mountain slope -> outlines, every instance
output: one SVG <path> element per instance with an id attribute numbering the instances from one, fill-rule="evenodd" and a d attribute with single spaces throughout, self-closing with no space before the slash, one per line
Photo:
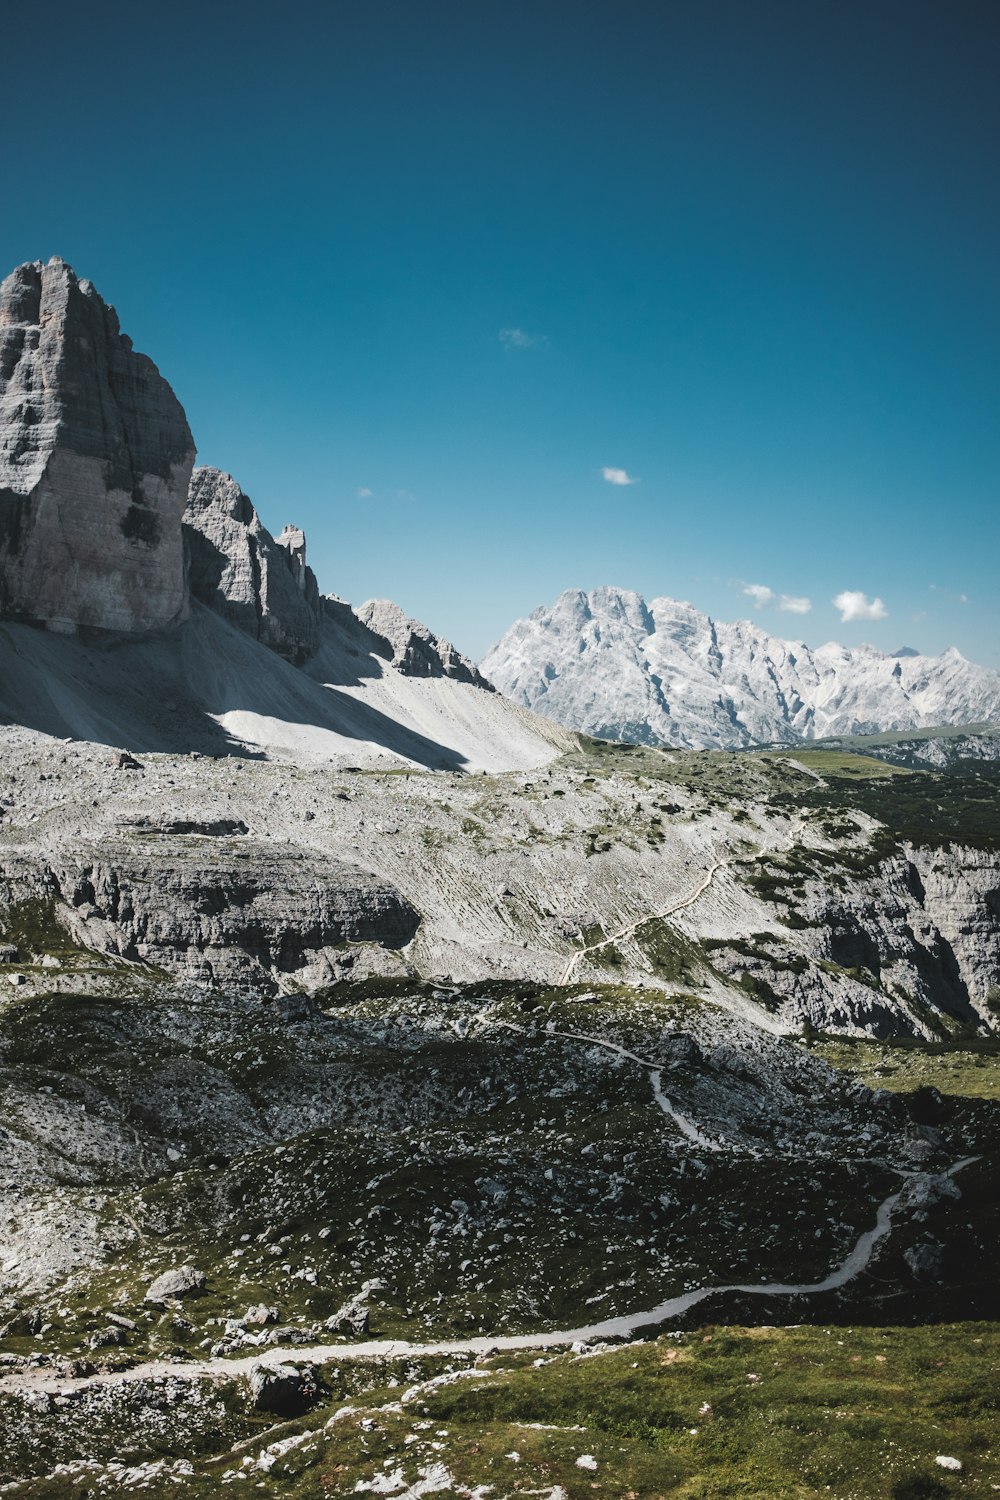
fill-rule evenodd
<path id="1" fill-rule="evenodd" d="M 953 647 L 939 657 L 888 655 L 867 645 L 851 649 L 832 643 L 814 649 L 769 635 L 751 622 L 718 623 L 689 604 L 662 597 L 648 604 L 635 592 L 605 586 L 589 593 L 572 589 L 513 625 L 482 661 L 482 670 L 501 692 L 555 721 L 602 738 L 697 748 L 723 748 L 987 720 L 1000 715 L 1000 674 L 969 662 Z"/>
<path id="2" fill-rule="evenodd" d="M 189 620 L 175 630 L 138 639 L 90 641 L 55 635 L 16 622 L 0 621 L 0 721 L 62 738 L 93 741 L 133 751 L 246 755 L 381 768 L 412 764 L 433 769 L 503 771 L 541 766 L 577 742 L 574 736 L 495 693 L 445 677 L 411 678 L 384 659 L 385 644 L 362 625 L 347 606 L 332 600 L 321 621 L 318 652 L 299 669 L 196 600 Z"/>

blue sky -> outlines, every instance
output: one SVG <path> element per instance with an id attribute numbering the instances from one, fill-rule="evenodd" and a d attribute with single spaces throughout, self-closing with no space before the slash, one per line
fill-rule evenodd
<path id="1" fill-rule="evenodd" d="M 47 4 L 42 38 L 19 26 L 6 59 L 0 263 L 62 255 L 117 305 L 126 331 L 156 360 L 185 405 L 203 460 L 233 471 L 274 530 L 291 520 L 305 527 L 321 586 L 356 601 L 385 594 L 477 656 L 515 618 L 567 588 L 609 583 L 686 598 L 723 619 L 747 615 L 792 638 L 945 648 L 1000 666 L 999 534 L 1000 8 L 991 0 L 606 0 L 368 0 L 363 4 Z"/>

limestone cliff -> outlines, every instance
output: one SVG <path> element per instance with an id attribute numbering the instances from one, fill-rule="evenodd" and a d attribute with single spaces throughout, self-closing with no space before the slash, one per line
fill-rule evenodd
<path id="1" fill-rule="evenodd" d="M 264 527 L 252 502 L 232 476 L 209 466 L 194 470 L 184 521 L 190 560 L 190 584 L 193 595 L 222 614 L 236 626 L 295 664 L 300 664 L 317 650 L 322 611 L 315 576 L 307 565 L 305 535 L 296 527 L 286 527 L 277 541 Z"/>
<path id="2" fill-rule="evenodd" d="M 116 316 L 88 280 L 80 280 L 63 260 L 22 264 L 0 286 L 0 614 L 71 632 L 79 627 L 135 633 L 162 628 L 185 616 L 187 601 L 180 525 L 195 448 L 182 407 L 150 359 L 134 351 Z"/>

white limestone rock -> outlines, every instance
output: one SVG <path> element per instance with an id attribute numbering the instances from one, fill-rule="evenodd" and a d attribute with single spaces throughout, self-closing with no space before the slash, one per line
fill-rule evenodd
<path id="1" fill-rule="evenodd" d="M 0 286 L 0 614 L 71 633 L 80 627 L 134 634 L 160 629 L 185 617 L 187 605 L 181 521 L 195 448 L 182 407 L 150 359 L 134 351 L 115 314 L 88 280 L 80 280 L 63 260 L 22 264 Z"/>
<path id="2" fill-rule="evenodd" d="M 389 648 L 392 665 L 405 675 L 417 677 L 448 677 L 493 692 L 493 686 L 481 672 L 447 640 L 434 634 L 420 622 L 406 616 L 403 610 L 389 599 L 370 600 L 357 609 L 356 615 L 372 632 L 386 642 Z"/>
<path id="3" fill-rule="evenodd" d="M 322 612 L 316 580 L 306 561 L 305 535 L 297 527 L 286 527 L 277 541 L 263 525 L 253 504 L 232 476 L 212 467 L 199 467 L 193 472 L 184 522 L 190 557 L 190 584 L 193 595 L 225 616 L 230 622 L 298 666 L 317 650 Z"/>
<path id="4" fill-rule="evenodd" d="M 163 1273 L 150 1284 L 145 1295 L 146 1304 L 161 1305 L 168 1301 L 198 1294 L 204 1290 L 206 1283 L 205 1274 L 192 1265 L 186 1264 Z"/>
<path id="5" fill-rule="evenodd" d="M 602 738 L 689 748 L 728 748 L 957 723 L 978 723 L 1000 716 L 1000 673 L 970 663 L 953 647 L 940 656 L 890 656 L 866 644 L 851 650 L 832 642 L 816 649 L 770 636 L 751 622 L 718 623 L 689 604 L 662 597 L 648 604 L 635 592 L 605 586 L 588 593 L 572 590 L 513 625 L 480 664 L 499 690 L 521 704 L 564 725 Z"/>

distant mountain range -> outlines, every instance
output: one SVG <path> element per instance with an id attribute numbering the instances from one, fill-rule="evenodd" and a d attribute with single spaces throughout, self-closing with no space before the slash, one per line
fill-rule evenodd
<path id="1" fill-rule="evenodd" d="M 553 603 L 516 622 L 484 658 L 480 668 L 499 690 L 521 704 L 561 724 L 601 738 L 693 748 L 724 748 L 986 721 L 1000 717 L 1000 673 L 972 663 L 953 647 L 939 656 L 922 656 L 906 646 L 892 656 L 867 645 L 849 649 L 833 642 L 816 648 L 774 637 L 751 622 L 718 623 L 689 604 L 663 597 L 648 603 L 636 592 L 603 586 L 592 591 L 567 590 Z"/>

